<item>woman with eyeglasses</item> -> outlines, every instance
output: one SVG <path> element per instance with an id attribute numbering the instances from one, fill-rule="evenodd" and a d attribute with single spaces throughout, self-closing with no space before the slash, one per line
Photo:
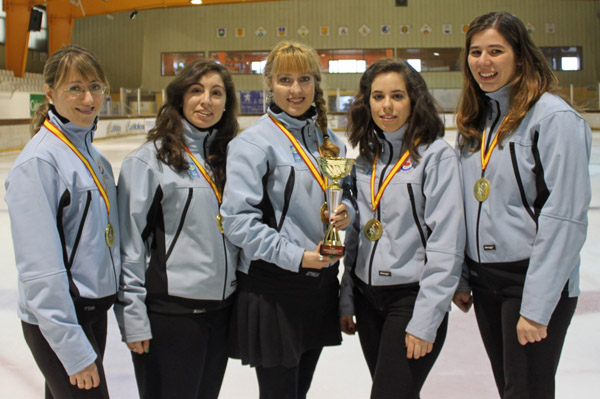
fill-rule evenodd
<path id="1" fill-rule="evenodd" d="M 104 72 L 94 54 L 80 46 L 70 45 L 59 50 L 46 61 L 43 74 L 46 102 L 38 108 L 32 120 L 33 137 L 20 154 L 6 179 L 6 199 L 10 216 L 16 263 L 19 277 L 18 284 L 19 295 L 18 312 L 26 341 L 45 379 L 45 398 L 109 398 L 102 360 L 106 341 L 107 312 L 116 298 L 120 268 L 119 240 L 116 189 L 111 167 L 107 160 L 92 144 L 98 116 L 103 104 L 108 85 Z"/>
<path id="2" fill-rule="evenodd" d="M 200 60 L 187 65 L 166 88 L 166 102 L 159 110 L 155 126 L 150 130 L 145 143 L 123 161 L 118 183 L 123 270 L 118 302 L 115 309 L 123 339 L 131 351 L 139 391 L 141 399 L 206 399 L 218 397 L 228 359 L 226 347 L 231 305 L 236 285 L 237 249 L 223 235 L 220 216 L 221 193 L 225 184 L 226 146 L 238 131 L 237 101 L 232 77 L 225 67 L 210 60 Z"/>

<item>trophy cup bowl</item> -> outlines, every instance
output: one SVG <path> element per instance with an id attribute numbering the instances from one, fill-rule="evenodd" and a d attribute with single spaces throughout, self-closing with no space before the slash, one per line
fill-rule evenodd
<path id="1" fill-rule="evenodd" d="M 329 179 L 332 183 L 326 188 L 327 206 L 330 215 L 332 215 L 334 210 L 338 207 L 342 199 L 343 191 L 339 185 L 339 180 L 347 176 L 351 171 L 355 159 L 336 157 L 321 157 L 317 159 L 321 173 Z M 345 248 L 340 238 L 338 230 L 331 222 L 328 227 L 320 249 L 321 255 L 328 256 L 343 256 Z"/>

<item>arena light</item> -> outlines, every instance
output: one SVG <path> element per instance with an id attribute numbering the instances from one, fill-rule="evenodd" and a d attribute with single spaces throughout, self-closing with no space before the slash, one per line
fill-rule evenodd
<path id="1" fill-rule="evenodd" d="M 202 0 L 190 0 L 190 3 L 194 5 L 200 5 L 202 4 Z"/>

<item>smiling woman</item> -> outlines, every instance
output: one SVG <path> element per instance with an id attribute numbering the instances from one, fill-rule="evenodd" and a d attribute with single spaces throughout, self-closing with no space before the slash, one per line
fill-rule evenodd
<path id="1" fill-rule="evenodd" d="M 33 137 L 20 154 L 6 180 L 6 200 L 9 207 L 17 267 L 19 271 L 19 312 L 26 341 L 46 381 L 46 397 L 106 399 L 108 394 L 102 359 L 106 341 L 107 311 L 115 300 L 120 266 L 118 217 L 115 184 L 110 164 L 91 143 L 107 83 L 104 73 L 94 54 L 78 46 L 69 45 L 56 52 L 47 60 L 44 70 L 44 81 L 47 97 L 32 119 Z"/>
<path id="2" fill-rule="evenodd" d="M 305 398 L 323 347 L 340 344 L 340 332 L 337 320 L 338 258 L 321 256 L 319 252 L 321 240 L 325 233 L 323 221 L 329 219 L 339 228 L 346 228 L 353 214 L 349 200 L 337 207 L 333 216 L 324 211 L 325 187 L 324 180 L 318 170 L 317 157 L 345 155 L 345 147 L 341 139 L 327 127 L 327 116 L 321 81 L 321 66 L 317 52 L 302 43 L 281 42 L 269 53 L 265 68 L 265 81 L 272 93 L 268 113 L 230 142 L 228 150 L 227 173 L 228 183 L 225 189 L 222 209 L 225 235 L 241 250 L 240 256 L 238 294 L 233 309 L 231 339 L 232 356 L 256 368 L 261 398 Z"/>
<path id="3" fill-rule="evenodd" d="M 463 279 L 454 298 L 454 303 L 466 312 L 473 303 L 481 336 L 491 363 L 499 395 L 504 398 L 525 397 L 555 398 L 555 376 L 568 327 L 575 311 L 579 289 L 579 253 L 585 240 L 587 228 L 587 212 L 591 197 L 589 163 L 592 137 L 589 125 L 574 109 L 556 94 L 558 81 L 521 20 L 509 12 L 493 12 L 478 17 L 471 23 L 466 35 L 463 91 L 457 117 L 463 181 L 467 235 Z"/>
<path id="4" fill-rule="evenodd" d="M 131 352 L 141 399 L 174 397 L 179 398 L 217 398 L 227 363 L 226 347 L 231 298 L 236 286 L 237 249 L 223 237 L 220 215 L 221 194 L 225 183 L 225 155 L 227 145 L 237 132 L 238 126 L 236 118 L 237 102 L 231 76 L 225 67 L 206 59 L 188 64 L 166 88 L 167 100 L 158 113 L 155 127 L 148 133 L 148 141 L 123 161 L 119 182 L 120 224 L 123 228 L 122 253 L 124 264 L 118 304 L 114 306 L 123 338 Z"/>

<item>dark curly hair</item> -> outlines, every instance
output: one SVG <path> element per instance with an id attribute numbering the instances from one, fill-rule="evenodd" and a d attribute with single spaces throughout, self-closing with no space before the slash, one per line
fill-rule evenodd
<path id="1" fill-rule="evenodd" d="M 154 141 L 157 151 L 157 157 L 163 162 L 180 171 L 187 169 L 188 165 L 185 152 L 184 129 L 183 121 L 184 117 L 182 107 L 184 94 L 189 87 L 197 83 L 206 73 L 215 72 L 220 75 L 225 85 L 226 97 L 225 109 L 220 120 L 215 126 L 217 133 L 209 149 L 210 155 L 206 161 L 210 168 L 217 187 L 222 191 L 225 185 L 226 151 L 228 143 L 237 133 L 239 129 L 237 114 L 238 105 L 233 80 L 228 70 L 223 66 L 211 60 L 198 60 L 186 66 L 166 88 L 166 102 L 161 107 L 157 115 L 155 127 L 150 130 L 147 137 L 147 141 Z"/>
<path id="2" fill-rule="evenodd" d="M 359 146 L 360 155 L 368 161 L 373 161 L 374 157 L 381 149 L 381 145 L 377 139 L 378 129 L 371 115 L 370 100 L 372 83 L 377 76 L 384 73 L 397 72 L 404 80 L 410 101 L 411 111 L 407 121 L 408 125 L 406 133 L 403 138 L 403 147 L 408 149 L 413 160 L 418 163 L 420 156 L 414 141 L 419 137 L 421 144 L 429 144 L 439 137 L 444 137 L 444 124 L 439 114 L 439 108 L 435 100 L 428 90 L 425 82 L 421 75 L 416 71 L 404 60 L 396 58 L 388 58 L 379 60 L 367 68 L 360 80 L 358 93 L 355 97 L 349 110 L 348 135 L 350 144 L 354 147 Z"/>

